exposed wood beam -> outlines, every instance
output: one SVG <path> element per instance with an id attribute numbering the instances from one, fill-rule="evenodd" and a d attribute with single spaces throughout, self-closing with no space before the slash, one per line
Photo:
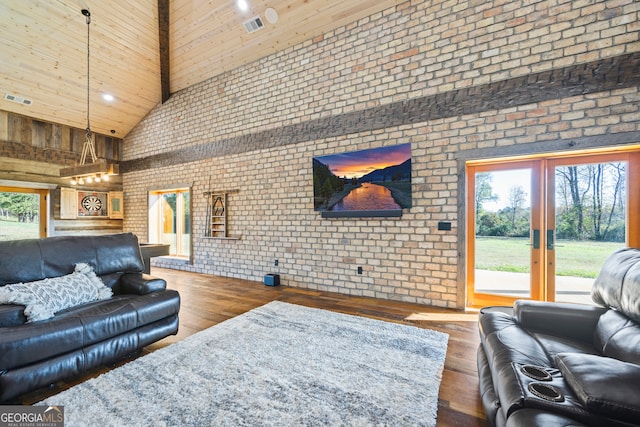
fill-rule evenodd
<path id="1" fill-rule="evenodd" d="M 159 47 L 160 59 L 160 73 L 161 83 L 162 103 L 166 102 L 170 96 L 170 51 L 169 47 L 170 42 L 169 33 L 169 4 L 170 0 L 158 0 Z"/>
<path id="2" fill-rule="evenodd" d="M 97 159 L 95 162 L 89 163 L 62 168 L 59 171 L 60 177 L 65 177 L 69 178 L 100 174 L 107 175 L 117 175 L 119 172 L 119 165 L 108 161 L 105 159 Z"/>

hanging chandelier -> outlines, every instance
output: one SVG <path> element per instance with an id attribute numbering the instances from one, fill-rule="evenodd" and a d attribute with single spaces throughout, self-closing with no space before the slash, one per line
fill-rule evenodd
<path id="1" fill-rule="evenodd" d="M 119 172 L 117 164 L 111 163 L 104 159 L 99 159 L 96 155 L 93 136 L 90 126 L 90 34 L 91 14 L 88 9 L 82 9 L 81 12 L 86 17 L 87 31 L 87 124 L 85 138 L 79 164 L 71 167 L 61 168 L 59 173 L 62 178 L 70 178 L 72 186 L 73 185 L 104 181 L 108 181 L 110 175 L 117 175 Z M 91 159 L 90 163 L 86 163 L 88 154 Z"/>

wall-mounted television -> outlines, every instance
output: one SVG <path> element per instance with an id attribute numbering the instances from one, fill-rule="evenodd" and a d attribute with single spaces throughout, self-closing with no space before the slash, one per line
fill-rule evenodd
<path id="1" fill-rule="evenodd" d="M 411 143 L 357 151 L 347 152 L 313 158 L 314 209 L 326 217 L 401 217 L 403 209 L 412 208 L 411 179 Z"/>

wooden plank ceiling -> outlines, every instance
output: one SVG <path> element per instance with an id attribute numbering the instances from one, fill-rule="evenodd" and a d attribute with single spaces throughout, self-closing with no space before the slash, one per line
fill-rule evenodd
<path id="1" fill-rule="evenodd" d="M 47 121 L 85 129 L 87 120 L 87 24 L 80 10 L 87 7 L 91 12 L 90 39 L 91 52 L 90 87 L 90 123 L 93 131 L 122 138 L 162 99 L 160 44 L 158 18 L 158 0 L 3 0 L 0 4 L 0 109 Z M 168 55 L 170 62 L 168 83 L 171 94 L 207 79 L 398 4 L 401 0 L 248 0 L 248 11 L 239 11 L 235 0 L 169 0 L 169 39 Z M 249 34 L 242 23 L 256 16 L 261 18 L 265 28 Z M 6 93 L 33 101 L 29 106 L 4 99 Z M 271 24 L 264 14 L 267 8 L 275 9 L 278 21 Z M 104 92 L 113 95 L 116 100 L 109 102 L 102 99 Z"/>

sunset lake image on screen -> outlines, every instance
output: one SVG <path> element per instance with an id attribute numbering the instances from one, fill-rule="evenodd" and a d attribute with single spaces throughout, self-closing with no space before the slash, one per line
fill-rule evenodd
<path id="1" fill-rule="evenodd" d="M 313 160 L 314 208 L 317 211 L 390 211 L 410 208 L 412 204 L 411 187 L 411 143 L 316 157 Z"/>

